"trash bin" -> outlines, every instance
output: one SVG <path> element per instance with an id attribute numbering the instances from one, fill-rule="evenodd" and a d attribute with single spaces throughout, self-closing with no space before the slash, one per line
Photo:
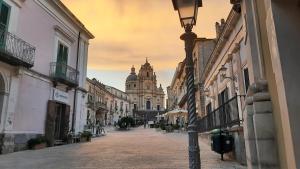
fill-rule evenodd
<path id="1" fill-rule="evenodd" d="M 232 135 L 230 135 L 228 131 L 220 130 L 221 129 L 216 129 L 212 131 L 211 132 L 211 147 L 212 151 L 214 151 L 220 154 L 223 161 L 223 154 L 226 153 L 227 153 L 233 150 L 234 140 Z"/>

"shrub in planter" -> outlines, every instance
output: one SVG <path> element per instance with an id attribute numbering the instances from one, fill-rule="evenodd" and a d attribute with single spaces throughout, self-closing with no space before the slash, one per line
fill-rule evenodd
<path id="1" fill-rule="evenodd" d="M 173 132 L 173 128 L 172 125 L 168 125 L 167 127 L 166 125 L 166 132 Z"/>
<path id="2" fill-rule="evenodd" d="M 154 124 L 154 128 L 160 128 L 160 125 L 156 123 Z"/>
<path id="3" fill-rule="evenodd" d="M 133 118 L 131 117 L 123 117 L 118 121 L 118 125 L 120 129 L 126 129 L 130 127 L 135 126 L 135 123 Z"/>
<path id="4" fill-rule="evenodd" d="M 176 124 L 172 126 L 174 130 L 179 130 L 180 128 L 181 127 L 177 124 Z"/>
<path id="5" fill-rule="evenodd" d="M 160 126 L 161 130 L 166 130 L 166 127 L 164 123 L 160 123 Z"/>
<path id="6" fill-rule="evenodd" d="M 85 132 L 81 133 L 80 137 L 81 135 L 81 138 L 84 138 L 86 142 L 87 141 L 91 141 L 92 135 L 93 134 L 89 131 L 83 131 Z"/>
<path id="7" fill-rule="evenodd" d="M 47 141 L 45 137 L 43 136 L 38 136 L 40 137 L 33 138 L 29 140 L 28 139 L 27 145 L 28 149 L 40 149 L 46 147 L 47 147 Z"/>

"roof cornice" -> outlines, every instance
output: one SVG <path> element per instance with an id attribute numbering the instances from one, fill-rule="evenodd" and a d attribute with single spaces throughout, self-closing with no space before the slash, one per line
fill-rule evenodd
<path id="1" fill-rule="evenodd" d="M 78 26 L 81 30 L 82 31 L 90 38 L 88 39 L 94 39 L 95 37 L 84 25 L 68 8 L 59 0 L 46 0 L 49 2 L 57 6 L 61 11 L 63 13 Z"/>

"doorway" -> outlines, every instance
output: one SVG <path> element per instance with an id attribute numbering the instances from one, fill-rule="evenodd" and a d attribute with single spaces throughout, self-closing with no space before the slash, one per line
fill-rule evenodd
<path id="1" fill-rule="evenodd" d="M 45 135 L 47 139 L 49 142 L 50 146 L 54 146 L 55 140 L 67 141 L 67 136 L 69 132 L 69 126 L 70 110 L 70 106 L 65 104 L 50 100 L 48 101 L 48 105 L 47 116 L 45 126 Z"/>
<path id="2" fill-rule="evenodd" d="M 63 140 L 64 138 L 64 133 L 65 119 L 64 121 L 65 113 L 66 105 L 64 104 L 57 104 L 56 107 L 56 112 L 55 125 L 54 136 L 55 140 Z"/>
<path id="3" fill-rule="evenodd" d="M 146 109 L 149 110 L 151 109 L 151 102 L 148 100 L 146 103 Z"/>

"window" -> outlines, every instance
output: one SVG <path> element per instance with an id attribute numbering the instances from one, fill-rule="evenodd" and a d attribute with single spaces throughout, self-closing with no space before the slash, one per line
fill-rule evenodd
<path id="1" fill-rule="evenodd" d="M 218 96 L 218 100 L 219 106 L 223 105 L 224 103 L 228 101 L 228 88 L 224 89 Z"/>
<path id="2" fill-rule="evenodd" d="M 160 111 L 160 105 L 157 105 L 157 110 Z"/>
<path id="3" fill-rule="evenodd" d="M 245 92 L 246 94 L 247 92 L 250 84 L 249 75 L 248 68 L 246 68 L 243 70 L 244 78 Z"/>
<path id="4" fill-rule="evenodd" d="M 0 29 L 3 30 L 7 30 L 8 28 L 9 20 L 10 10 L 10 6 L 3 2 L 2 1 L 2 0 L 0 2 Z"/>
<path id="5" fill-rule="evenodd" d="M 9 6 L 0 0 L 0 34 L 1 32 L 0 41 L 0 48 L 5 48 L 5 46 L 6 36 L 3 35 L 3 31 L 7 31 L 8 27 L 9 20 L 10 8 Z"/>
<path id="6" fill-rule="evenodd" d="M 61 43 L 59 43 L 58 46 L 57 58 L 56 71 L 56 75 L 59 76 L 65 77 L 67 72 L 68 55 L 68 50 L 69 50 L 67 46 L 66 46 Z"/>
<path id="7" fill-rule="evenodd" d="M 137 104 L 134 104 L 134 110 L 137 110 Z"/>
<path id="8" fill-rule="evenodd" d="M 134 87 L 136 87 L 136 84 L 134 84 Z"/>
<path id="9" fill-rule="evenodd" d="M 147 77 L 149 77 L 149 72 L 147 72 Z"/>
<path id="10" fill-rule="evenodd" d="M 212 113 L 212 106 L 210 102 L 206 107 L 206 112 L 208 115 L 211 111 Z"/>

